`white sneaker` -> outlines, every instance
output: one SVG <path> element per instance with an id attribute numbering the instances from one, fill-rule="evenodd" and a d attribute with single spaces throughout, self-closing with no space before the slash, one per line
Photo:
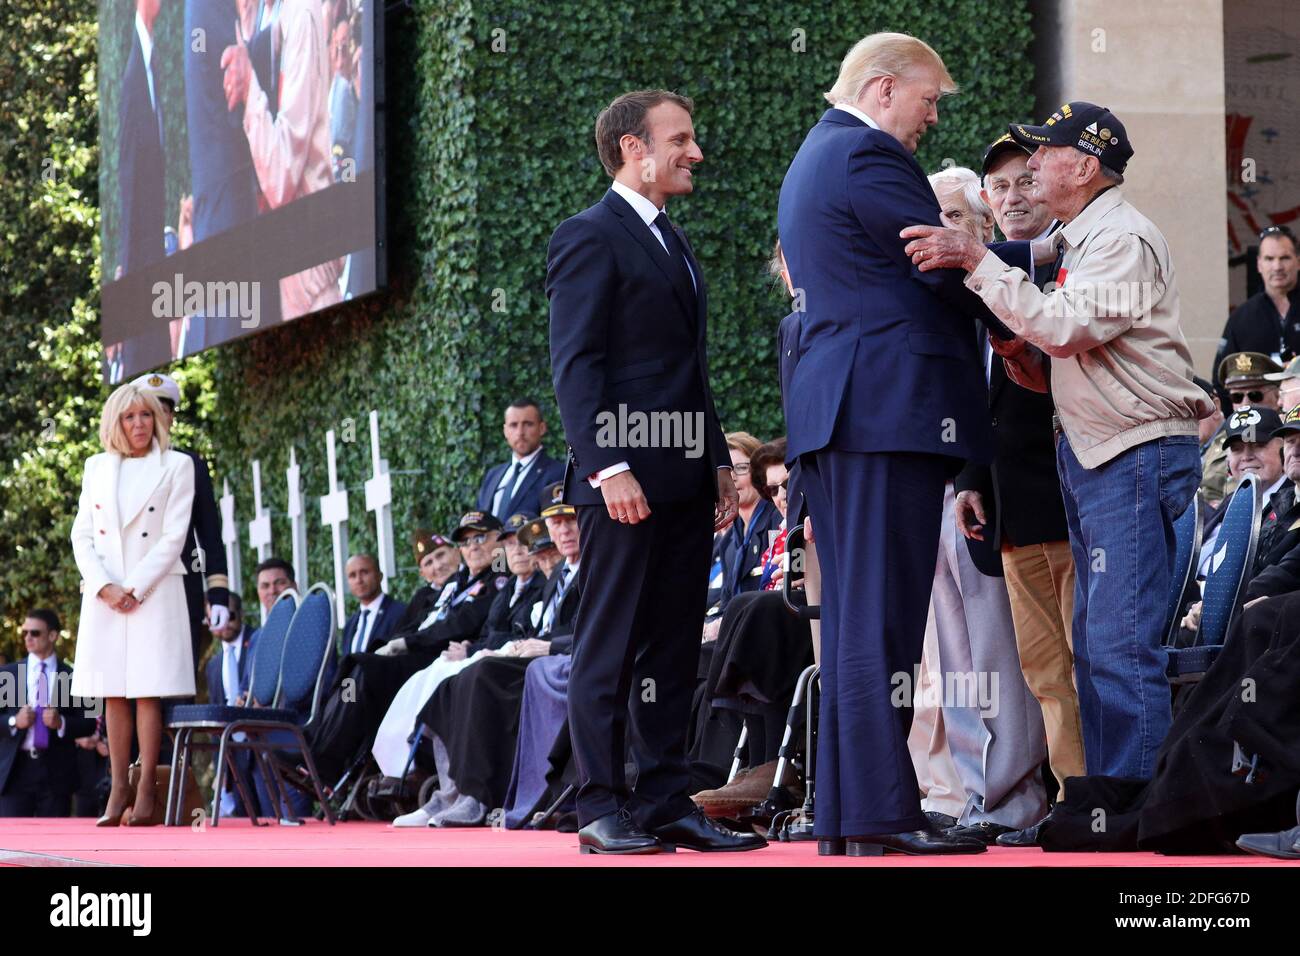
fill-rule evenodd
<path id="1" fill-rule="evenodd" d="M 392 827 L 421 827 L 428 826 L 434 815 L 444 810 L 446 805 L 441 792 L 436 791 L 427 803 L 416 810 L 398 817 L 392 822 Z"/>

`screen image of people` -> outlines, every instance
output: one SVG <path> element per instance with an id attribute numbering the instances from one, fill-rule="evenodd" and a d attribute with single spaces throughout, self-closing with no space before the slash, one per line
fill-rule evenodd
<path id="1" fill-rule="evenodd" d="M 103 332 L 106 376 L 110 382 L 375 290 L 375 200 L 372 0 L 103 0 L 100 8 L 101 62 Z"/>

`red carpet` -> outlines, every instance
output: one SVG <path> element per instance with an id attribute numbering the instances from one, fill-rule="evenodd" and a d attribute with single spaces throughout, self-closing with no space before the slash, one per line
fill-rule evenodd
<path id="1" fill-rule="evenodd" d="M 1035 849 L 996 848 L 975 857 L 946 857 L 926 860 L 895 855 L 872 859 L 818 858 L 815 843 L 773 844 L 764 850 L 735 854 L 701 854 L 684 851 L 647 857 L 604 857 L 579 855 L 574 834 L 496 831 L 484 828 L 461 830 L 414 829 L 392 830 L 387 824 L 351 822 L 330 827 L 314 820 L 301 827 L 251 827 L 246 821 L 228 820 L 216 828 L 95 828 L 89 819 L 0 820 L 0 866 L 120 865 L 161 867 L 184 866 L 574 866 L 693 866 L 1008 867 L 1247 867 L 1296 865 L 1252 856 L 1167 857 L 1149 853 L 1113 854 L 1047 854 Z"/>

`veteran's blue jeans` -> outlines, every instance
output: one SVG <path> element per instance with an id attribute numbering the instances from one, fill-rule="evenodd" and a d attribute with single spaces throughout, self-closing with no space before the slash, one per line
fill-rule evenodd
<path id="1" fill-rule="evenodd" d="M 1192 501 L 1201 480 L 1196 436 L 1165 437 L 1137 445 L 1095 469 L 1083 469 L 1063 434 L 1057 434 L 1057 459 L 1076 573 L 1073 644 L 1087 774 L 1151 778 L 1157 753 L 1171 725 L 1171 699 L 1162 644 L 1175 555 L 1174 521 Z"/>

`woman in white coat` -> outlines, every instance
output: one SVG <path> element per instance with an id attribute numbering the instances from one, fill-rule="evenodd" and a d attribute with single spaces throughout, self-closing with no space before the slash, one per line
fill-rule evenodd
<path id="1" fill-rule="evenodd" d="M 73 552 L 84 583 L 72 693 L 105 700 L 112 787 L 105 814 L 96 825 L 143 824 L 154 812 L 156 771 L 162 736 L 161 698 L 195 694 L 193 654 L 183 579 L 183 555 L 193 499 L 193 462 L 187 455 L 170 450 L 163 412 L 156 396 L 133 385 L 122 385 L 106 401 L 100 425 L 100 439 L 105 451 L 86 460 L 79 506 L 72 532 Z M 138 735 L 141 775 L 134 795 L 128 784 L 132 735 Z"/>

